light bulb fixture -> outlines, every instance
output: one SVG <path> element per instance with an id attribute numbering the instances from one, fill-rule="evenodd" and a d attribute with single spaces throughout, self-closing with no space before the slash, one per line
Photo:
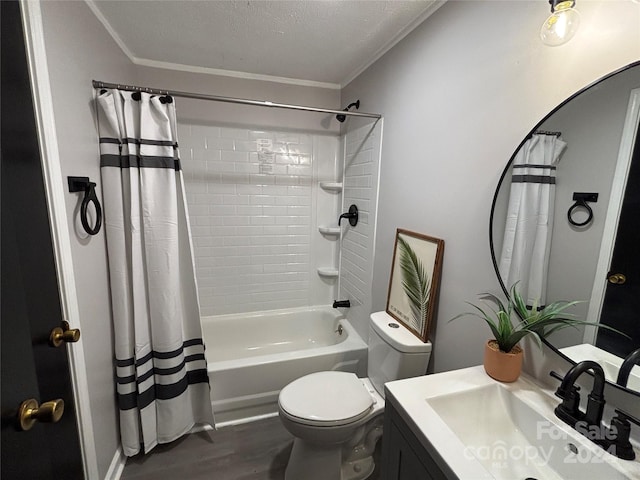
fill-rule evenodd
<path id="1" fill-rule="evenodd" d="M 544 44 L 551 46 L 559 46 L 569 41 L 575 34 L 580 24 L 580 14 L 575 8 L 576 0 L 549 0 L 551 7 L 551 15 L 547 18 L 543 24 L 540 32 L 540 36 Z"/>

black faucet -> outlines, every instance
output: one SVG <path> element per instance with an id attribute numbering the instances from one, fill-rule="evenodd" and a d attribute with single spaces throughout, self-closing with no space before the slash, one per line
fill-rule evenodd
<path id="1" fill-rule="evenodd" d="M 346 299 L 348 300 L 334 300 L 333 304 L 333 308 L 350 308 L 350 300 Z"/>
<path id="2" fill-rule="evenodd" d="M 555 394 L 564 401 L 556 407 L 555 412 L 556 416 L 573 428 L 579 430 L 577 426 L 601 428 L 601 423 L 605 401 L 603 391 L 604 393 L 605 378 L 603 368 L 597 363 L 590 360 L 586 360 L 578 363 L 571 368 L 564 377 Z M 589 370 L 593 372 L 594 376 L 593 390 L 589 393 L 586 412 L 580 411 L 579 406 L 580 401 L 579 388 L 575 384 L 578 377 Z"/>
<path id="3" fill-rule="evenodd" d="M 619 386 L 625 387 L 627 386 L 628 380 L 632 369 L 636 364 L 640 364 L 640 348 L 639 348 L 628 355 L 623 362 L 619 370 L 618 375 L 616 382 Z"/>
<path id="4" fill-rule="evenodd" d="M 552 371 L 551 376 L 563 380 L 555 393 L 563 402 L 554 409 L 556 416 L 596 444 L 619 458 L 632 461 L 636 456 L 629 440 L 631 427 L 630 422 L 640 425 L 640 421 L 628 414 L 616 409 L 616 415 L 611 420 L 610 429 L 601 423 L 605 401 L 603 393 L 605 382 L 604 372 L 601 366 L 594 361 L 586 360 L 578 363 L 571 368 L 564 377 L 564 378 Z M 579 388 L 575 383 L 580 375 L 591 370 L 595 376 L 592 390 L 588 397 L 586 412 L 582 412 L 579 408 L 580 401 Z"/>
<path id="5" fill-rule="evenodd" d="M 609 433 L 601 446 L 605 449 L 619 458 L 626 460 L 635 460 L 635 453 L 633 447 L 629 440 L 631 428 L 631 421 L 640 427 L 640 420 L 622 411 L 615 409 L 616 416 L 611 419 L 611 427 Z"/>
<path id="6" fill-rule="evenodd" d="M 349 208 L 348 212 L 340 215 L 338 225 L 341 226 L 341 220 L 344 218 L 348 219 L 350 225 L 354 227 L 357 225 L 359 216 L 358 207 L 353 203 Z"/>

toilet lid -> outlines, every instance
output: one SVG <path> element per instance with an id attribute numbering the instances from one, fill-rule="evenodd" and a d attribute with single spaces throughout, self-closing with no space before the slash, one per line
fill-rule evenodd
<path id="1" fill-rule="evenodd" d="M 330 372 L 320 372 L 307 375 L 292 382 L 281 390 L 279 397 L 279 404 L 282 410 L 290 416 L 296 417 L 303 423 L 314 425 L 322 424 L 331 425 L 342 425 L 353 422 L 365 416 L 369 412 L 374 400 L 360 379 L 354 373 L 332 371 Z"/>

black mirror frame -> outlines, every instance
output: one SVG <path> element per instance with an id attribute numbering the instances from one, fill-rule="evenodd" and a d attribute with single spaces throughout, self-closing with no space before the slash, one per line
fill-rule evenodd
<path id="1" fill-rule="evenodd" d="M 494 245 L 493 229 L 494 213 L 499 192 L 505 178 L 509 172 L 515 157 L 526 141 L 533 134 L 553 115 L 564 106 L 571 101 L 594 86 L 595 86 L 619 73 L 640 65 L 640 60 L 631 63 L 612 72 L 596 80 L 572 95 L 559 104 L 535 125 L 520 143 L 510 158 L 501 175 L 496 188 L 492 201 L 489 222 L 489 246 L 493 265 L 496 276 L 506 298 L 510 299 L 509 292 L 500 275 Z M 553 351 L 563 359 L 573 365 L 577 363 L 561 352 L 545 339 L 541 340 Z M 607 380 L 608 385 L 621 391 L 630 393 L 636 396 L 640 397 L 640 392 L 623 387 Z"/>

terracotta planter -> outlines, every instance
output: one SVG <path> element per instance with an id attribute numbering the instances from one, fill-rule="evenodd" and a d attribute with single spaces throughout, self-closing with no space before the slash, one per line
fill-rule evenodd
<path id="1" fill-rule="evenodd" d="M 484 369 L 489 376 L 499 381 L 508 383 L 517 380 L 521 373 L 523 353 L 522 349 L 517 345 L 508 353 L 500 351 L 495 340 L 490 340 L 485 344 L 484 361 Z"/>

